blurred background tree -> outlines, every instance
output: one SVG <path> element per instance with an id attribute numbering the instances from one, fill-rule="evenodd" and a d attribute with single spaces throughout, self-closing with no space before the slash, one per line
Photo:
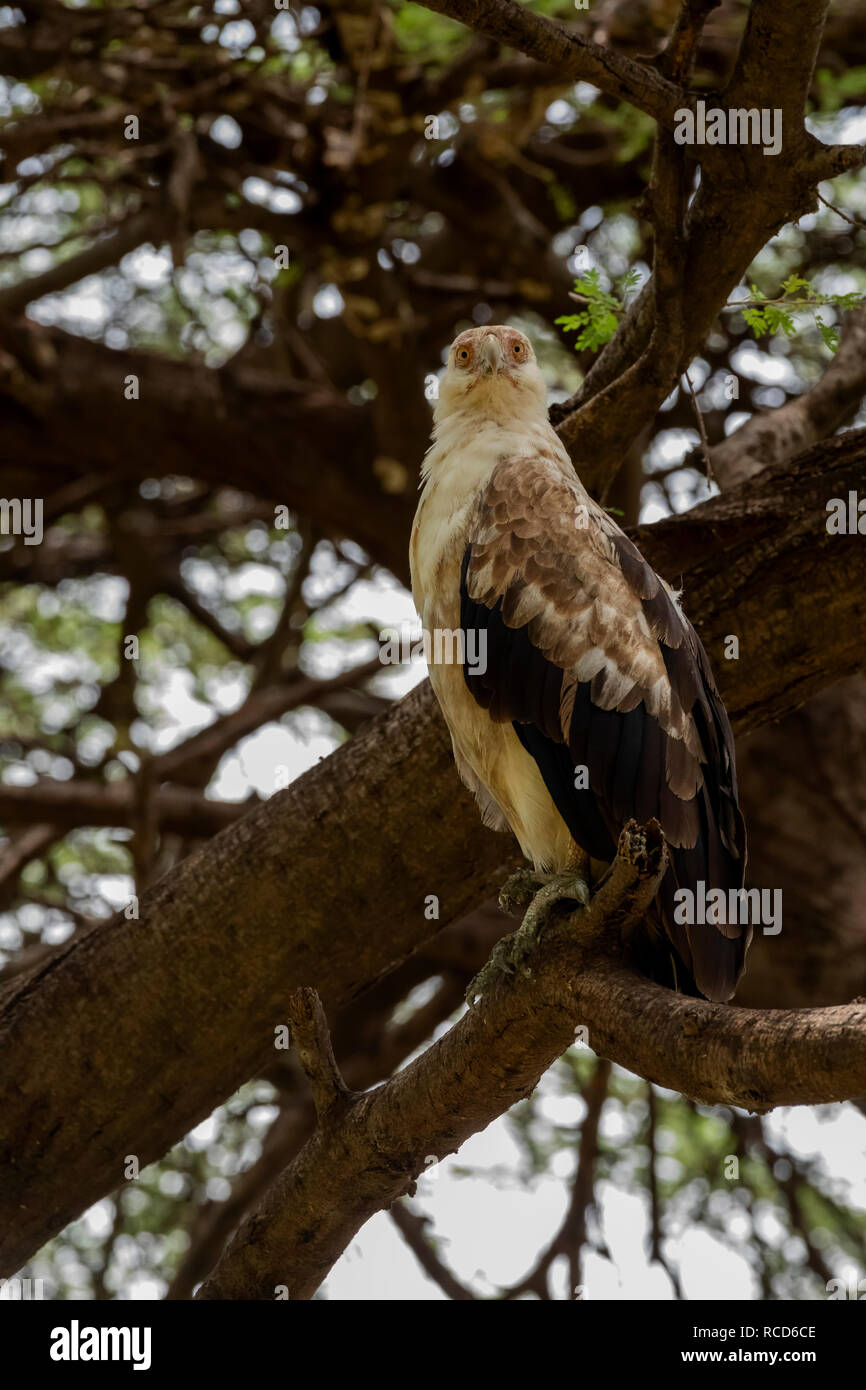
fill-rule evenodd
<path id="1" fill-rule="evenodd" d="M 413 623 L 405 549 L 438 376 L 450 338 L 470 325 L 509 320 L 531 335 L 556 404 L 577 391 L 596 355 L 561 332 L 576 279 L 611 292 L 631 271 L 636 288 L 650 275 L 652 230 L 641 202 L 651 176 L 654 124 L 646 114 L 411 3 L 64 3 L 36 0 L 0 8 L 0 494 L 45 499 L 44 543 L 0 536 L 0 983 L 15 984 L 71 936 L 112 915 L 249 806 L 312 766 L 422 677 L 422 666 L 390 672 L 377 661 L 379 632 Z M 863 1121 L 855 1108 L 816 1110 L 808 1122 L 697 1107 L 575 1049 L 553 1069 L 535 1096 L 484 1137 L 476 1166 L 465 1154 L 391 1217 L 426 1278 L 418 1297 L 571 1297 L 594 1284 L 611 1295 L 825 1297 L 827 1281 L 863 1264 Z M 755 260 L 737 297 L 776 299 L 792 274 L 803 279 L 810 308 L 769 333 L 733 306 L 718 316 L 684 379 L 639 433 L 606 493 L 628 526 L 683 512 L 719 489 L 708 475 L 696 404 L 718 483 L 739 476 L 723 445 L 755 414 L 795 404 L 841 360 L 843 378 L 818 438 L 865 422 L 866 317 L 844 307 L 866 291 L 866 184 L 855 170 L 821 186 L 821 208 L 782 228 Z M 785 933 L 757 943 L 737 1001 L 763 1008 L 845 1002 L 866 982 L 866 690 L 853 676 L 740 744 L 753 880 L 784 889 Z M 289 1062 L 246 1086 L 162 1160 L 57 1237 L 28 1267 L 59 1297 L 190 1296 L 244 1213 L 309 1133 L 312 1112 Z M 389 1076 L 456 1015 L 465 984 L 507 922 L 491 904 L 448 928 L 334 1021 L 341 1068 L 357 1089 Z M 823 140 L 858 142 L 866 128 L 866 10 L 842 0 L 832 5 L 808 102 L 810 129 Z M 564 0 L 543 0 L 532 8 L 642 61 L 656 56 L 678 8 L 663 0 L 605 0 L 585 12 Z M 735 59 L 748 5 L 726 0 L 709 15 L 694 83 L 717 91 Z M 494 1182 L 503 1194 L 452 1269 L 435 1236 L 456 1239 L 468 1199 L 438 1200 L 450 1183 L 463 1194 Z M 513 1272 L 496 1231 L 519 1186 L 552 1192 L 541 1219 L 523 1205 Z M 615 1233 L 642 1221 L 644 1251 L 616 1249 Z M 369 1246 L 368 1262 L 397 1259 L 391 1233 Z M 337 1269 L 325 1295 L 352 1289 Z"/>

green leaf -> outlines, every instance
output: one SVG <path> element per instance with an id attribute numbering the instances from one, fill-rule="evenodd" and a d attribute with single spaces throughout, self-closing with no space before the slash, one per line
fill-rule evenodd
<path id="1" fill-rule="evenodd" d="M 826 324 L 820 316 L 816 314 L 816 322 L 824 344 L 834 353 L 837 351 L 840 340 L 840 333 L 837 327 Z"/>
<path id="2" fill-rule="evenodd" d="M 799 288 L 807 291 L 807 295 L 799 295 L 798 298 L 807 298 L 812 288 L 810 282 L 797 274 L 793 273 L 783 282 L 781 287 L 783 294 L 790 295 L 795 293 Z"/>
<path id="3" fill-rule="evenodd" d="M 792 337 L 796 331 L 795 321 L 790 311 L 780 305 L 767 305 L 764 312 L 767 329 L 771 334 L 780 331 Z"/>
<path id="4" fill-rule="evenodd" d="M 746 323 L 752 330 L 755 336 L 759 338 L 769 332 L 769 328 L 764 316 L 764 312 L 758 308 L 743 308 L 741 312 Z"/>
<path id="5" fill-rule="evenodd" d="M 578 332 L 574 349 L 596 351 L 607 343 L 616 333 L 624 306 L 623 301 L 602 288 L 598 269 L 591 269 L 575 281 L 575 294 L 581 296 L 586 302 L 586 307 L 579 313 L 559 317 L 556 321 L 567 332 Z M 640 279 L 639 272 L 631 270 L 616 283 L 624 288 L 631 288 Z"/>
<path id="6" fill-rule="evenodd" d="M 632 268 L 623 276 L 617 281 L 617 285 L 623 294 L 640 283 L 640 273 L 636 268 Z"/>

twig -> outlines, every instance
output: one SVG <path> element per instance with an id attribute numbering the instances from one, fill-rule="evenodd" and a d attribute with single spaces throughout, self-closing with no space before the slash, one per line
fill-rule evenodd
<path id="1" fill-rule="evenodd" d="M 302 1067 L 310 1082 L 319 1125 L 331 1124 L 351 1103 L 355 1095 L 345 1084 L 336 1062 L 324 1009 L 316 990 L 302 986 L 290 996 L 288 1011 L 292 1041 Z"/>
<path id="2" fill-rule="evenodd" d="M 688 370 L 686 367 L 684 375 L 692 402 L 702 443 L 702 449 L 705 466 L 705 476 L 708 482 L 713 482 L 714 478 L 710 454 L 710 446 L 703 418 Z"/>
<path id="3" fill-rule="evenodd" d="M 532 1291 L 545 1300 L 550 1299 L 549 1270 L 559 1255 L 567 1255 L 569 1267 L 569 1298 L 576 1299 L 581 1283 L 581 1259 L 587 1236 L 587 1216 L 594 1203 L 595 1169 L 599 1149 L 598 1138 L 602 1111 L 607 1097 L 611 1071 L 610 1061 L 598 1060 L 588 1084 L 582 1090 L 587 1110 L 581 1123 L 577 1162 L 568 1206 L 561 1226 L 526 1276 L 502 1292 L 503 1299 L 511 1300 Z"/>
<path id="4" fill-rule="evenodd" d="M 665 48 L 657 63 L 659 70 L 670 80 L 682 83 L 690 78 L 695 57 L 705 23 L 711 11 L 721 5 L 721 0 L 683 0 L 677 19 Z"/>
<path id="5" fill-rule="evenodd" d="M 657 1101 L 655 1089 L 652 1083 L 647 1082 L 648 1115 L 648 1146 L 649 1152 L 648 1175 L 650 1198 L 650 1210 L 651 1222 L 649 1244 L 650 1259 L 660 1265 L 670 1280 L 677 1300 L 681 1300 L 683 1296 L 682 1286 L 677 1272 L 668 1262 L 663 1252 L 663 1231 L 661 1202 L 658 1185 L 657 1162 Z"/>
<path id="6" fill-rule="evenodd" d="M 818 200 L 852 226 L 856 228 L 866 230 L 866 221 L 846 213 L 824 197 L 819 193 L 817 194 Z"/>
<path id="7" fill-rule="evenodd" d="M 392 1221 L 426 1274 L 435 1281 L 448 1297 L 455 1301 L 474 1301 L 476 1296 L 457 1279 L 437 1254 L 426 1234 L 426 1228 L 429 1223 L 429 1217 L 415 1211 L 406 1201 L 402 1200 L 390 1206 L 389 1213 Z"/>

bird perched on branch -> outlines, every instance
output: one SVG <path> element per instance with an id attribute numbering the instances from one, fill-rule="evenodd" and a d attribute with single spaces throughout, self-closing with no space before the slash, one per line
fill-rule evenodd
<path id="1" fill-rule="evenodd" d="M 736 920 L 708 921 L 682 910 L 680 888 L 705 893 L 742 889 L 746 855 L 744 824 L 738 805 L 732 732 L 704 648 L 680 607 L 679 596 L 658 576 L 610 515 L 588 495 L 548 420 L 545 385 L 527 336 L 508 326 L 469 329 L 454 340 L 439 390 L 432 442 L 422 466 L 422 490 L 412 532 L 410 557 L 413 593 L 429 645 L 430 680 L 450 730 L 458 772 L 479 801 L 485 824 L 513 831 L 533 869 L 506 884 L 506 901 L 518 902 L 527 877 L 538 891 L 500 963 L 513 970 L 530 948 L 554 900 L 587 901 L 591 861 L 612 862 L 619 832 L 627 821 L 659 821 L 671 858 L 657 898 L 662 925 L 683 967 L 678 974 L 712 1000 L 728 1000 L 742 971 L 752 928 Z M 441 637 L 459 635 L 458 658 Z"/>

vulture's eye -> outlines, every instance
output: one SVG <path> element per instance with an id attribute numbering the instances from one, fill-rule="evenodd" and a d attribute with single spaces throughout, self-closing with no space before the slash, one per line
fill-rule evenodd
<path id="1" fill-rule="evenodd" d="M 463 364 L 468 362 L 470 357 L 470 353 L 468 348 L 464 347 L 457 351 L 457 361 Z"/>
<path id="2" fill-rule="evenodd" d="M 517 357 L 522 357 L 524 354 L 524 347 L 522 343 L 516 342 L 513 346 L 513 354 Z"/>

